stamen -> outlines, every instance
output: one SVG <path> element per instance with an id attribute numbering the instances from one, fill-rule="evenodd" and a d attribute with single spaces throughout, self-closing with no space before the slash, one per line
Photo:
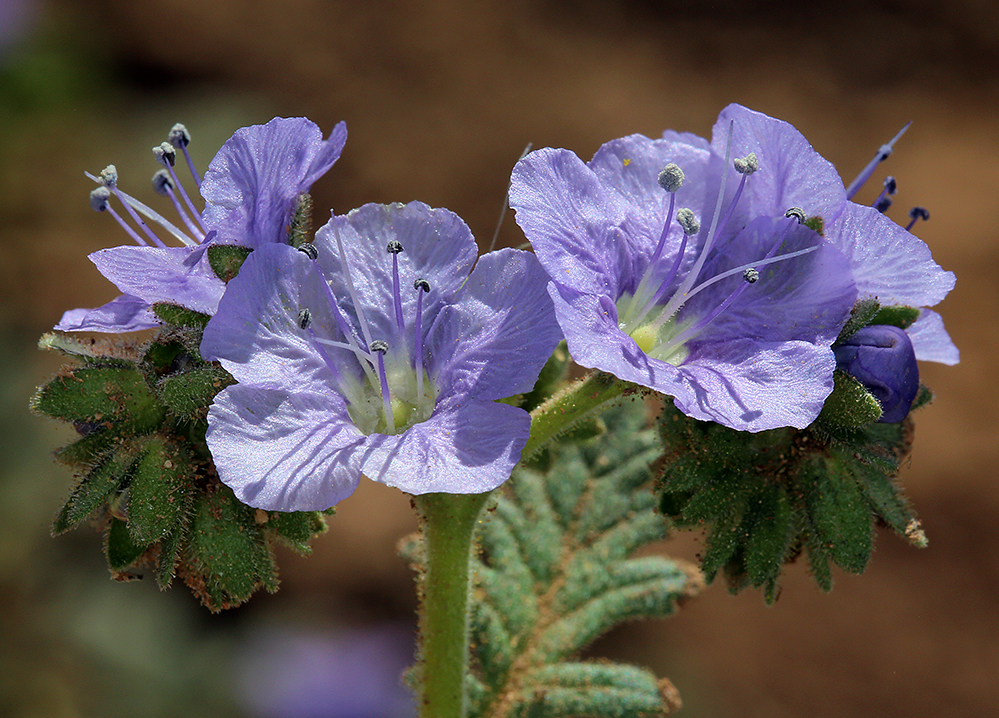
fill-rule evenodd
<path id="1" fill-rule="evenodd" d="M 299 245 L 297 249 L 307 256 L 310 259 L 314 261 L 318 259 L 318 249 L 312 242 L 307 242 Z"/>
<path id="2" fill-rule="evenodd" d="M 298 323 L 300 328 L 304 330 L 308 328 L 311 324 L 312 320 L 312 316 L 310 311 L 308 308 L 304 308 L 299 312 L 298 319 Z"/>
<path id="3" fill-rule="evenodd" d="M 918 220 L 928 221 L 930 214 L 925 208 L 918 206 L 914 206 L 909 212 L 910 221 L 906 227 L 906 231 L 911 231 L 911 230 Z"/>
<path id="4" fill-rule="evenodd" d="M 130 206 L 147 218 L 157 223 L 183 244 L 187 246 L 197 246 L 199 242 L 189 237 L 181 230 L 158 213 L 143 203 L 115 187 L 115 194 L 126 206 Z M 106 186 L 105 181 L 89 172 L 84 172 L 85 176 L 95 182 Z"/>
<path id="5" fill-rule="evenodd" d="M 377 355 L 378 374 L 380 381 L 381 391 L 383 402 L 383 409 L 389 434 L 395 434 L 395 425 L 387 377 L 384 364 L 384 356 L 388 349 L 388 343 L 382 340 L 376 340 L 369 345 L 370 350 Z"/>
<path id="6" fill-rule="evenodd" d="M 174 191 L 174 183 L 166 169 L 160 169 L 153 175 L 152 180 L 153 189 L 158 194 L 169 197 L 174 205 L 176 211 L 190 232 L 201 242 L 204 238 L 204 234 L 198 226 L 192 221 L 187 212 L 180 203 Z"/>
<path id="7" fill-rule="evenodd" d="M 185 125 L 177 122 L 171 129 L 168 135 L 168 142 L 174 147 L 181 150 L 194 180 L 199 191 L 202 183 L 202 180 L 194 165 L 186 147 L 190 144 L 191 136 Z"/>
<path id="8" fill-rule="evenodd" d="M 760 277 L 759 273 L 756 268 L 748 268 L 743 272 L 743 277 L 746 282 L 750 284 L 756 283 Z"/>
<path id="9" fill-rule="evenodd" d="M 892 139 L 889 143 L 881 146 L 875 156 L 846 189 L 846 199 L 851 199 L 870 178 L 878 165 L 890 156 L 893 150 L 894 144 L 899 140 L 913 122 L 908 121 Z"/>
<path id="10" fill-rule="evenodd" d="M 118 175 L 117 171 L 114 165 L 109 165 L 101 171 L 99 179 L 94 178 L 115 194 L 125 207 L 129 215 L 139 226 L 143 233 L 153 244 L 161 248 L 166 246 L 151 230 L 148 226 L 136 212 L 128 201 L 126 201 L 125 196 L 117 187 Z M 143 241 L 142 244 L 149 244 Z"/>
<path id="11" fill-rule="evenodd" d="M 415 280 L 413 287 L 417 292 L 417 302 L 414 326 L 415 339 L 414 343 L 415 357 L 415 369 L 417 385 L 417 406 L 422 408 L 424 396 L 423 387 L 423 360 L 422 337 L 422 313 L 423 293 L 429 293 L 431 288 L 428 281 L 422 278 Z"/>
<path id="12" fill-rule="evenodd" d="M 163 142 L 159 146 L 152 148 L 155 158 L 168 172 L 175 186 L 179 191 L 184 202 L 191 214 L 197 221 L 203 231 L 207 231 L 207 227 L 204 224 L 199 213 L 185 189 L 174 171 L 174 167 L 176 160 L 176 152 L 173 146 L 167 142 Z"/>
<path id="13" fill-rule="evenodd" d="M 742 175 L 750 175 L 759 170 L 759 164 L 755 153 L 750 152 L 745 158 L 736 158 L 734 161 L 735 170 Z"/>
<path id="14" fill-rule="evenodd" d="M 395 239 L 387 243 L 387 252 L 392 255 L 393 271 L 393 298 L 397 324 L 400 332 L 404 331 L 404 322 L 401 298 L 401 293 L 399 276 L 398 255 L 404 251 L 403 245 Z"/>
<path id="15" fill-rule="evenodd" d="M 498 221 L 492 238 L 489 247 L 489 252 L 494 250 L 501 228 L 509 207 L 509 193 L 512 186 L 512 178 L 511 176 L 506 193 L 504 195 L 503 203 Z M 528 143 L 521 155 L 517 161 L 523 160 L 529 153 L 533 146 L 533 143 Z"/>
<path id="16" fill-rule="evenodd" d="M 668 193 L 673 194 L 682 186 L 685 176 L 681 168 L 676 163 L 669 163 L 660 172 L 658 178 L 658 184 Z"/>
<path id="17" fill-rule="evenodd" d="M 790 207 L 786 212 L 784 216 L 788 218 L 794 217 L 800 225 L 805 223 L 806 217 L 805 213 L 801 208 L 795 207 Z"/>
<path id="18" fill-rule="evenodd" d="M 90 194 L 90 205 L 93 210 L 100 212 L 107 211 L 119 224 L 132 239 L 140 246 L 149 246 L 149 243 L 135 232 L 115 210 L 110 206 L 109 202 L 111 191 L 104 185 L 93 190 Z"/>
<path id="19" fill-rule="evenodd" d="M 895 178 L 891 176 L 887 176 L 884 181 L 884 188 L 872 204 L 872 206 L 882 213 L 885 213 L 892 204 L 890 197 L 897 193 L 897 184 Z"/>
<path id="20" fill-rule="evenodd" d="M 370 331 L 360 302 L 352 278 L 349 266 L 335 220 L 332 224 L 334 236 L 337 246 L 341 264 L 344 269 L 344 274 L 351 299 L 357 315 L 363 337 L 366 345 L 370 346 L 372 342 Z M 332 293 L 320 271 L 320 276 L 327 289 L 331 301 L 335 306 L 335 300 L 332 299 Z M 346 335 L 352 337 L 352 333 Z"/>
<path id="21" fill-rule="evenodd" d="M 681 208 L 677 213 L 677 220 L 683 230 L 684 235 L 672 266 L 656 292 L 633 318 L 624 329 L 627 334 L 639 326 L 652 309 L 665 295 L 676 276 L 681 265 L 689 236 L 698 233 L 700 226 L 690 208 Z"/>

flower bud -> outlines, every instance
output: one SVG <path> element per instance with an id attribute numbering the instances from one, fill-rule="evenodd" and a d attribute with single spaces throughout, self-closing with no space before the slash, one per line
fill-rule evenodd
<path id="1" fill-rule="evenodd" d="M 883 423 L 897 423 L 902 421 L 908 414 L 919 388 L 918 368 L 912 344 L 906 333 L 896 327 L 884 325 L 872 325 L 859 330 L 843 343 L 834 348 L 838 368 L 850 374 L 865 386 L 881 404 L 883 413 L 879 421 Z"/>

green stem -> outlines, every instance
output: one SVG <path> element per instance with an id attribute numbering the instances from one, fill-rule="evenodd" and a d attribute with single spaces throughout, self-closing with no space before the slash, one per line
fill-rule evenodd
<path id="1" fill-rule="evenodd" d="M 470 571 L 474 531 L 483 508 L 490 494 L 435 494 L 416 495 L 413 500 L 420 515 L 426 550 L 425 561 L 420 583 L 420 673 L 422 686 L 419 718 L 463 718 L 466 714 L 465 681 L 469 660 L 469 617 Z"/>
<path id="2" fill-rule="evenodd" d="M 528 460 L 558 436 L 576 425 L 582 420 L 604 408 L 608 404 L 636 387 L 607 373 L 595 371 L 555 394 L 531 412 L 532 423 L 530 437 L 521 454 L 522 460 Z"/>

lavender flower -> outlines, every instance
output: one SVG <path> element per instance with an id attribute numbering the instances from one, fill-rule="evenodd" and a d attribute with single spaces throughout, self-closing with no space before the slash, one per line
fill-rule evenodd
<path id="1" fill-rule="evenodd" d="M 831 348 L 857 297 L 846 258 L 808 226 L 799 207 L 806 200 L 824 207 L 843 201 L 823 186 L 829 179 L 794 173 L 795 168 L 752 153 L 735 130 L 726 128 L 721 151 L 693 135 L 668 133 L 659 141 L 636 135 L 606 143 L 587 164 L 566 150 L 544 149 L 527 156 L 515 167 L 510 198 L 520 223 L 550 278 L 549 293 L 575 361 L 673 396 L 678 407 L 688 415 L 742 430 L 757 431 L 784 426 L 805 427 L 815 419 L 833 386 L 834 357 Z M 769 201 L 761 210 L 759 196 Z"/>
<path id="2" fill-rule="evenodd" d="M 352 494 L 361 474 L 416 495 L 429 492 L 476 493 L 490 490 L 507 479 L 529 435 L 530 417 L 524 410 L 494 400 L 529 390 L 561 335 L 544 288 L 544 274 L 532 254 L 506 249 L 476 259 L 476 244 L 465 224 L 450 211 L 415 204 L 368 205 L 332 220 L 318 231 L 314 244 L 262 246 L 252 253 L 229 286 L 203 336 L 202 355 L 220 362 L 240 383 L 221 392 L 210 411 L 207 438 L 221 478 L 245 504 L 282 511 L 325 509 Z"/>
<path id="3" fill-rule="evenodd" d="M 99 309 L 67 311 L 55 329 L 66 331 L 128 332 L 159 325 L 149 307 L 163 301 L 212 315 L 226 286 L 210 267 L 205 253 L 210 243 L 234 244 L 252 248 L 287 241 L 289 224 L 298 198 L 337 161 L 346 139 L 346 127 L 341 121 L 324 141 L 318 126 L 304 118 L 275 118 L 266 124 L 242 128 L 229 139 L 214 158 L 202 180 L 187 153 L 190 135 L 182 124 L 174 126 L 167 141 L 152 150 L 163 168 L 152 177 L 155 190 L 171 200 L 182 228 L 119 189 L 117 170 L 111 165 L 97 177 L 88 175 L 100 185 L 90 196 L 93 209 L 110 213 L 138 246 L 121 246 L 97 251 L 89 257 L 104 275 L 125 294 Z M 206 203 L 203 212 L 199 212 L 174 170 L 178 150 L 184 155 L 193 179 Z M 168 235 L 182 246 L 169 246 L 159 234 Z M 116 211 L 111 200 L 116 199 L 125 212 Z M 158 235 L 145 220 L 158 227 Z"/>

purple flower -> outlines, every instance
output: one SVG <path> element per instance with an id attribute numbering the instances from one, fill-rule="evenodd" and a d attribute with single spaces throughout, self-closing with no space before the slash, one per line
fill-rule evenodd
<path id="1" fill-rule="evenodd" d="M 675 397 L 676 406 L 691 416 L 742 430 L 757 431 L 784 426 L 805 427 L 815 419 L 833 386 L 834 356 L 830 348 L 854 304 L 856 292 L 845 257 L 804 223 L 799 207 L 805 199 L 834 207 L 843 200 L 822 187 L 824 179 L 794 172 L 794 167 L 751 154 L 734 130 L 725 129 L 721 150 L 696 137 L 669 132 L 659 141 L 636 135 L 606 143 L 587 164 L 568 151 L 547 148 L 530 154 L 515 167 L 510 198 L 520 223 L 551 280 L 548 288 L 574 360 Z"/>
<path id="2" fill-rule="evenodd" d="M 720 115 L 714 129 L 713 145 L 716 151 L 723 149 L 730 127 L 733 145 L 756 153 L 762 166 L 776 168 L 772 174 L 761 173 L 760 181 L 747 188 L 750 198 L 749 204 L 755 211 L 777 213 L 787 204 L 797 205 L 810 217 L 822 217 L 824 237 L 847 257 L 860 298 L 876 298 L 883 305 L 903 305 L 922 309 L 918 319 L 907 331 L 917 358 L 951 365 L 959 362 L 959 353 L 946 332 L 940 315 L 928 308 L 942 301 L 955 284 L 954 274 L 943 270 L 933 259 L 927 245 L 909 232 L 918 218 L 927 219 L 929 213 L 917 206 L 910 213 L 911 221 L 904 229 L 880 211 L 888 195 L 897 192 L 896 180 L 890 177 L 885 180 L 885 190 L 871 207 L 849 201 L 870 177 L 878 163 L 891 154 L 894 141 L 880 148 L 875 158 L 847 189 L 831 164 L 819 155 L 796 129 L 787 123 L 737 105 L 730 105 Z"/>
<path id="3" fill-rule="evenodd" d="M 476 260 L 477 246 L 466 225 L 450 211 L 415 204 L 368 205 L 332 220 L 318 231 L 315 242 L 298 249 L 275 243 L 254 250 L 231 283 L 205 333 L 201 349 L 206 359 L 217 359 L 240 382 L 221 392 L 210 410 L 207 439 L 221 478 L 245 504 L 284 511 L 325 509 L 352 494 L 362 474 L 415 495 L 430 492 L 477 493 L 493 489 L 508 478 L 529 435 L 530 419 L 526 411 L 495 401 L 530 389 L 560 336 L 544 286 L 544 273 L 530 253 L 502 249 Z"/>
<path id="4" fill-rule="evenodd" d="M 906 332 L 894 326 L 882 325 L 872 325 L 861 329 L 834 348 L 838 368 L 852 375 L 872 393 L 881 405 L 883 413 L 878 421 L 882 423 L 897 423 L 903 421 L 908 414 L 919 389 L 919 373 L 913 346 Z"/>
<path id="5" fill-rule="evenodd" d="M 128 332 L 159 325 L 149 306 L 159 302 L 174 303 L 205 314 L 213 314 L 226 287 L 207 262 L 206 251 L 210 244 L 234 244 L 252 248 L 287 241 L 289 227 L 298 197 L 337 161 L 346 139 L 346 127 L 341 121 L 325 141 L 318 126 L 304 118 L 275 118 L 266 124 L 239 129 L 217 153 L 202 181 L 187 153 L 190 136 L 182 125 L 174 126 L 168 141 L 153 150 L 163 168 L 152 177 L 155 190 L 171 200 L 182 228 L 119 189 L 117 171 L 111 165 L 94 179 L 101 185 L 90 195 L 93 209 L 110 213 L 138 246 L 121 246 L 98 251 L 89 256 L 99 270 L 125 294 L 107 305 L 93 310 L 78 309 L 67 312 L 55 328 L 64 331 Z M 173 169 L 178 149 L 183 154 L 206 205 L 200 213 Z M 169 246 L 160 235 L 168 235 L 182 246 Z M 110 200 L 117 199 L 125 214 L 116 210 Z M 160 233 L 154 232 L 145 220 L 151 220 Z"/>

